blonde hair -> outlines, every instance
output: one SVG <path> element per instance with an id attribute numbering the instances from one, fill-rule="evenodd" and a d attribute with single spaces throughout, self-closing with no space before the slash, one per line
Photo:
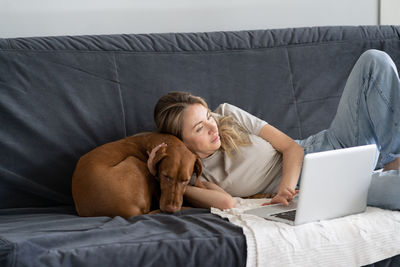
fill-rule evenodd
<path id="1" fill-rule="evenodd" d="M 160 98 L 155 107 L 154 112 L 154 119 L 158 132 L 171 134 L 176 136 L 182 140 L 183 122 L 183 115 L 184 111 L 189 105 L 200 104 L 208 109 L 208 105 L 204 99 L 186 92 L 170 92 Z M 230 157 L 237 151 L 240 146 L 244 146 L 251 145 L 251 141 L 249 137 L 249 134 L 244 127 L 237 122 L 233 117 L 229 116 L 212 116 L 216 120 L 219 132 L 221 143 L 221 150 L 226 152 Z"/>

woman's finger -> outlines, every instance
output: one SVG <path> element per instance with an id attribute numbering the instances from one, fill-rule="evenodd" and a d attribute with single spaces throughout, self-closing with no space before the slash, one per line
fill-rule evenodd
<path id="1" fill-rule="evenodd" d="M 285 206 L 288 206 L 289 204 L 288 200 L 284 198 L 281 198 L 283 199 L 279 202 L 281 203 Z"/>
<path id="2" fill-rule="evenodd" d="M 294 189 L 288 188 L 288 191 L 292 194 L 290 195 L 295 195 L 296 193 L 296 191 Z"/>

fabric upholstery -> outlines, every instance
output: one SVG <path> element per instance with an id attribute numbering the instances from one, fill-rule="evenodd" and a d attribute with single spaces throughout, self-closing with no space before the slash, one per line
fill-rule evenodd
<path id="1" fill-rule="evenodd" d="M 223 101 L 235 105 L 265 120 L 294 138 L 300 139 L 328 127 L 333 117 L 348 74 L 351 68 L 361 53 L 369 48 L 384 50 L 392 56 L 396 64 L 400 65 L 400 27 L 388 26 L 361 26 L 357 27 L 325 27 L 229 32 L 86 36 L 74 36 L 0 39 L 0 191 L 0 208 L 38 206 L 71 205 L 72 200 L 70 187 L 72 174 L 79 157 L 99 145 L 143 131 L 154 130 L 153 117 L 153 107 L 160 96 L 171 90 L 185 90 L 204 97 L 213 110 Z"/>

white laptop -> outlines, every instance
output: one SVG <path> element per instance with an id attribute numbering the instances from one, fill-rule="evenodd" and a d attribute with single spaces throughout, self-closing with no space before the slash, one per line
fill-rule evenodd
<path id="1" fill-rule="evenodd" d="M 300 189 L 299 195 L 290 203 L 288 207 L 281 204 L 275 204 L 245 211 L 245 213 L 257 215 L 266 219 L 288 223 L 292 225 L 297 225 L 309 222 L 335 218 L 358 213 L 364 212 L 367 205 L 367 195 L 371 180 L 371 176 L 377 161 L 379 153 L 375 144 L 355 147 L 307 154 L 304 158 L 303 166 L 301 174 Z"/>

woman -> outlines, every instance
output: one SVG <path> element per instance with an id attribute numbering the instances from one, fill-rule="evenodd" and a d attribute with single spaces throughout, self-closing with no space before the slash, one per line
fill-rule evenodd
<path id="1" fill-rule="evenodd" d="M 189 186 L 185 193 L 186 201 L 197 207 L 216 207 L 222 209 L 234 207 L 232 196 L 245 197 L 260 193 L 276 193 L 271 202 L 287 205 L 295 196 L 304 153 L 308 153 L 333 149 L 376 143 L 381 152 L 377 167 L 384 167 L 384 171 L 398 169 L 400 164 L 400 131 L 397 118 L 400 118 L 400 82 L 395 64 L 386 53 L 375 50 L 369 50 L 362 55 L 355 65 L 348 79 L 335 117 L 329 129 L 320 132 L 304 140 L 295 141 L 277 129 L 265 122 L 238 108 L 228 104 L 220 105 L 212 114 L 203 99 L 184 92 L 173 92 L 161 97 L 155 108 L 154 117 L 159 132 L 172 134 L 181 139 L 192 152 L 199 156 L 203 164 L 203 173 L 202 177 L 207 189 Z M 376 199 L 372 202 L 385 208 L 387 199 L 374 192 Z M 150 154 L 148 165 L 151 172 L 155 173 L 151 162 L 155 153 L 164 144 L 160 144 Z"/>

